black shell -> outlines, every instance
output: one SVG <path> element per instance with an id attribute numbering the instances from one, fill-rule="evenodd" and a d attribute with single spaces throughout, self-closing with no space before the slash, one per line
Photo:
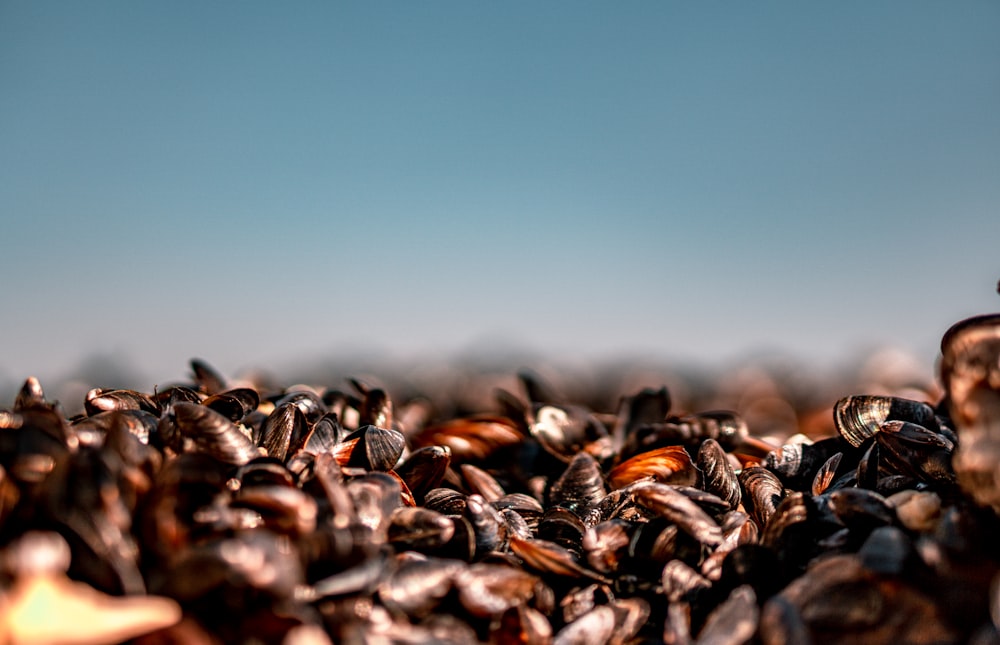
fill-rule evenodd
<path id="1" fill-rule="evenodd" d="M 173 415 L 177 427 L 183 437 L 190 440 L 194 451 L 206 454 L 225 463 L 236 465 L 243 465 L 260 454 L 248 437 L 228 419 L 215 411 L 202 405 L 182 402 L 173 405 Z"/>

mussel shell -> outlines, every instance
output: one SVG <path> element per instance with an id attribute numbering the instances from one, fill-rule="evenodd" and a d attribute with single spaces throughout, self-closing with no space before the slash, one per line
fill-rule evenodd
<path id="1" fill-rule="evenodd" d="M 614 598 L 613 592 L 607 585 L 592 583 L 585 586 L 580 586 L 572 588 L 563 595 L 560 605 L 562 613 L 562 619 L 564 623 L 571 623 L 587 612 L 592 610 L 595 606 L 606 605 Z"/>
<path id="2" fill-rule="evenodd" d="M 389 520 L 388 537 L 389 543 L 399 549 L 411 549 L 415 551 L 429 551 L 440 548 L 446 544 L 455 533 L 455 526 L 453 522 L 443 515 L 430 509 L 415 507 L 402 507 L 395 510 Z"/>
<path id="3" fill-rule="evenodd" d="M 157 402 L 151 395 L 131 390 L 120 389 L 114 390 L 105 390 L 96 388 L 89 391 L 85 398 L 85 409 L 88 415 L 94 415 L 101 412 L 119 410 L 142 410 L 158 416 L 160 412 Z"/>
<path id="4" fill-rule="evenodd" d="M 805 490 L 810 487 L 818 471 L 834 454 L 841 453 L 848 455 L 849 445 L 841 437 L 837 436 L 810 443 L 787 443 L 778 450 L 768 453 L 761 464 L 776 475 L 786 487 L 795 490 Z M 843 467 L 850 467 L 854 462 L 849 459 L 843 463 Z"/>
<path id="5" fill-rule="evenodd" d="M 931 491 L 919 491 L 912 489 L 907 489 L 889 496 L 886 500 L 888 504 L 892 506 L 900 523 L 907 529 L 917 532 L 927 532 L 934 529 L 940 516 L 942 508 L 942 500 L 939 495 Z"/>
<path id="6" fill-rule="evenodd" d="M 462 569 L 456 575 L 455 584 L 459 592 L 459 602 L 472 616 L 487 618 L 498 616 L 510 608 L 527 602 L 534 594 L 540 582 L 538 577 L 524 570 L 504 565 L 483 563 L 478 563 Z"/>
<path id="7" fill-rule="evenodd" d="M 445 446 L 449 448 L 454 460 L 462 462 L 482 462 L 502 448 L 519 444 L 524 438 L 515 422 L 503 417 L 493 416 L 479 416 L 470 418 L 456 419 L 426 427 L 412 438 L 414 445 L 418 447 L 433 445 Z"/>
<path id="8" fill-rule="evenodd" d="M 697 465 L 701 473 L 703 484 L 705 490 L 716 495 L 727 503 L 732 510 L 740 505 L 742 492 L 736 475 L 721 445 L 715 439 L 706 439 L 699 448 L 697 456 Z"/>
<path id="9" fill-rule="evenodd" d="M 362 468 L 375 471 L 389 471 L 395 466 L 403 452 L 406 440 L 400 431 L 369 425 L 365 425 L 348 435 L 343 442 L 335 447 L 335 453 L 339 463 L 344 466 Z"/>
<path id="10" fill-rule="evenodd" d="M 321 525 L 313 532 L 299 537 L 295 542 L 302 564 L 306 568 L 307 580 L 314 581 L 323 578 L 375 555 L 382 545 L 374 536 L 370 528 L 359 523 L 351 523 L 344 526 Z"/>
<path id="11" fill-rule="evenodd" d="M 316 455 L 327 453 L 332 453 L 337 443 L 341 441 L 345 434 L 336 414 L 330 413 L 320 418 L 311 428 L 303 444 L 302 449 Z"/>
<path id="12" fill-rule="evenodd" d="M 252 510 L 260 514 L 266 527 L 276 533 L 295 537 L 311 533 L 316 530 L 318 509 L 316 501 L 300 489 L 283 485 L 259 485 L 242 487 L 231 503 L 231 508 L 244 508 Z"/>
<path id="13" fill-rule="evenodd" d="M 718 546 L 722 541 L 722 533 L 718 524 L 690 498 L 667 485 L 653 482 L 642 482 L 631 487 L 631 495 L 636 502 L 663 518 L 672 522 L 701 543 L 710 546 Z"/>
<path id="14" fill-rule="evenodd" d="M 622 520 L 613 519 L 598 524 L 587 529 L 581 544 L 588 563 L 594 570 L 603 573 L 611 573 L 617 570 L 626 554 L 631 540 L 631 524 Z"/>
<path id="15" fill-rule="evenodd" d="M 257 409 L 260 402 L 259 394 L 253 388 L 237 388 L 207 397 L 201 403 L 228 418 L 235 423 L 242 421 L 249 413 Z"/>
<path id="16" fill-rule="evenodd" d="M 524 540 L 513 535 L 510 539 L 510 549 L 516 555 L 530 568 L 542 573 L 572 578 L 589 577 L 602 581 L 606 581 L 603 577 L 582 567 L 572 552 L 554 543 L 542 540 Z"/>
<path id="17" fill-rule="evenodd" d="M 459 468 L 463 478 L 467 484 L 467 490 L 471 493 L 477 494 L 484 498 L 486 501 L 493 502 L 501 498 L 506 494 L 502 486 L 494 477 L 484 470 L 471 464 L 461 464 Z"/>
<path id="18" fill-rule="evenodd" d="M 552 645 L 571 645 L 580 644 L 589 645 L 608 642 L 614 633 L 616 617 L 613 608 L 607 605 L 601 605 L 581 616 L 576 620 L 562 628 L 553 638 Z"/>
<path id="19" fill-rule="evenodd" d="M 546 451 L 560 459 L 567 462 L 589 445 L 603 439 L 609 439 L 608 431 L 595 415 L 585 408 L 578 406 L 541 405 L 534 411 L 534 421 L 530 426 L 530 433 Z"/>
<path id="20" fill-rule="evenodd" d="M 522 539 L 531 539 L 535 537 L 534 532 L 522 515 L 508 508 L 498 510 L 506 525 L 505 529 L 508 537 L 508 542 L 510 536 L 516 536 Z"/>
<path id="21" fill-rule="evenodd" d="M 404 480 L 418 502 L 423 502 L 425 494 L 442 483 L 451 461 L 451 450 L 446 446 L 427 446 L 414 451 L 395 468 L 397 474 Z"/>
<path id="22" fill-rule="evenodd" d="M 844 488 L 830 493 L 826 498 L 828 507 L 839 521 L 856 533 L 862 533 L 866 535 L 877 527 L 891 525 L 895 520 L 895 513 L 884 497 L 874 491 L 858 488 Z"/>
<path id="23" fill-rule="evenodd" d="M 645 424 L 633 429 L 627 438 L 621 452 L 621 458 L 631 457 L 638 453 L 670 445 L 684 445 L 695 449 L 704 439 L 716 439 L 726 450 L 731 450 L 743 444 L 749 436 L 749 431 L 745 420 L 736 412 L 725 410 L 716 410 L 681 416 L 669 416 L 663 421 Z"/>
<path id="24" fill-rule="evenodd" d="M 781 595 L 775 595 L 768 599 L 762 608 L 759 623 L 759 634 L 763 644 L 768 645 L 790 644 L 811 645 L 813 640 L 809 630 L 795 606 Z"/>
<path id="25" fill-rule="evenodd" d="M 640 426 L 661 422 L 668 415 L 671 405 L 671 399 L 666 386 L 656 390 L 645 388 L 634 395 L 623 398 L 619 406 L 618 418 L 612 433 L 614 451 L 620 453 L 628 438 Z"/>
<path id="26" fill-rule="evenodd" d="M 759 526 L 765 526 L 784 496 L 784 488 L 778 478 L 769 469 L 755 466 L 743 469 L 739 476 L 739 480 L 744 490 L 743 502 Z"/>
<path id="27" fill-rule="evenodd" d="M 615 613 L 615 631 L 607 645 L 624 645 L 628 643 L 632 643 L 642 629 L 646 627 L 651 611 L 650 603 L 639 597 L 631 597 L 627 598 L 619 598 L 612 601 L 610 605 Z"/>
<path id="28" fill-rule="evenodd" d="M 1000 458 L 1000 314 L 988 314 L 967 319 L 953 325 L 942 338 L 941 378 L 947 394 L 948 410 L 960 437 L 960 445 L 956 452 L 953 465 L 961 487 L 979 503 L 992 506 L 994 510 L 1000 512 L 1000 470 L 997 466 Z"/>
<path id="29" fill-rule="evenodd" d="M 552 627 L 545 615 L 536 609 L 525 605 L 518 605 L 509 609 L 500 617 L 498 626 L 491 631 L 491 642 L 506 644 L 522 643 L 526 645 L 546 645 L 552 642 Z"/>
<path id="30" fill-rule="evenodd" d="M 684 559 L 690 557 L 695 562 L 703 550 L 703 545 L 681 531 L 676 524 L 665 518 L 658 517 L 633 527 L 630 532 L 630 539 L 626 553 L 628 557 L 627 568 L 645 579 L 654 579 L 659 573 L 667 562 L 673 559 Z"/>
<path id="31" fill-rule="evenodd" d="M 582 542 L 587 528 L 579 517 L 570 510 L 556 506 L 550 506 L 539 521 L 536 533 L 537 538 L 555 543 L 573 552 L 575 556 L 580 556 L 582 552 Z"/>
<path id="32" fill-rule="evenodd" d="M 131 510 L 126 507 L 122 488 L 125 465 L 119 456 L 113 452 L 92 447 L 84 447 L 56 462 L 55 468 L 46 480 L 42 496 L 36 501 L 38 515 L 47 519 L 46 523 L 65 538 L 72 552 L 68 574 L 75 579 L 84 581 L 102 592 L 115 595 L 145 593 L 146 587 L 136 559 L 137 548 L 131 534 Z"/>
<path id="33" fill-rule="evenodd" d="M 664 592 L 670 602 L 677 602 L 687 597 L 694 592 L 710 588 L 711 582 L 695 570 L 679 559 L 670 560 L 664 567 L 661 578 Z"/>
<path id="34" fill-rule="evenodd" d="M 181 385 L 174 385 L 157 391 L 154 398 L 161 410 L 167 410 L 177 402 L 199 403 L 204 399 L 203 395 L 188 387 Z"/>
<path id="35" fill-rule="evenodd" d="M 782 500 L 762 531 L 760 543 L 772 549 L 781 557 L 791 561 L 803 561 L 803 555 L 814 549 L 813 534 L 817 529 L 817 506 L 811 497 L 801 492 L 792 492 Z"/>
<path id="36" fill-rule="evenodd" d="M 881 526 L 873 530 L 858 551 L 858 557 L 863 567 L 871 572 L 882 575 L 899 576 L 907 574 L 917 574 L 922 567 L 913 544 L 908 535 L 902 530 L 894 526 Z"/>
<path id="37" fill-rule="evenodd" d="M 726 600 L 715 608 L 709 615 L 698 636 L 698 643 L 749 643 L 758 629 L 759 612 L 756 595 L 752 586 L 744 585 L 734 589 Z"/>
<path id="38" fill-rule="evenodd" d="M 108 432 L 114 424 L 121 424 L 126 432 L 134 436 L 143 444 L 150 444 L 151 439 L 155 444 L 158 440 L 157 435 L 158 418 L 151 413 L 141 410 L 123 410 L 98 413 L 92 416 L 82 417 L 73 422 L 72 429 L 81 445 L 101 445 Z"/>
<path id="39" fill-rule="evenodd" d="M 261 426 L 259 436 L 257 440 L 257 445 L 265 450 L 268 456 L 283 462 L 287 457 L 293 432 L 297 426 L 304 428 L 306 424 L 305 419 L 300 409 L 292 403 L 287 403 L 277 407 L 270 413 Z"/>
<path id="40" fill-rule="evenodd" d="M 835 404 L 833 413 L 836 427 L 841 436 L 856 448 L 876 434 L 884 423 L 891 420 L 907 421 L 928 427 L 936 427 L 937 423 L 933 408 L 927 404 L 897 397 L 865 395 L 861 396 L 849 396 L 841 399 Z"/>
<path id="41" fill-rule="evenodd" d="M 816 473 L 811 488 L 811 492 L 814 496 L 819 495 L 826 491 L 832 483 L 837 470 L 843 457 L 843 453 L 838 452 L 825 462 Z"/>
<path id="42" fill-rule="evenodd" d="M 173 406 L 173 417 L 177 427 L 183 437 L 190 440 L 194 451 L 206 454 L 222 462 L 234 465 L 243 465 L 260 454 L 249 438 L 227 418 L 211 409 L 198 404 L 180 402 Z"/>
<path id="43" fill-rule="evenodd" d="M 209 395 L 213 395 L 222 392 L 226 390 L 226 379 L 213 367 L 205 360 L 193 357 L 190 361 L 190 365 L 196 383 L 202 391 Z"/>
<path id="44" fill-rule="evenodd" d="M 240 489 L 256 486 L 280 486 L 295 487 L 296 483 L 293 475 L 281 461 L 272 457 L 257 457 L 238 469 L 234 477 L 239 481 Z"/>
<path id="45" fill-rule="evenodd" d="M 394 419 L 392 402 L 387 392 L 381 388 L 370 388 L 351 378 L 352 383 L 363 396 L 362 403 L 359 410 L 359 425 L 373 425 L 388 428 L 394 428 Z"/>
<path id="46" fill-rule="evenodd" d="M 13 411 L 17 411 L 36 406 L 42 406 L 46 405 L 44 392 L 38 379 L 33 376 L 29 376 L 25 381 L 18 393 L 15 399 Z"/>
<path id="47" fill-rule="evenodd" d="M 500 548 L 507 537 L 506 532 L 506 524 L 496 509 L 480 496 L 474 494 L 466 497 L 466 505 L 464 515 L 474 529 L 476 545 L 475 558 L 480 559 L 490 552 Z"/>
<path id="48" fill-rule="evenodd" d="M 513 512 L 522 517 L 529 528 L 533 530 L 538 526 L 540 519 L 545 512 L 540 502 L 536 499 L 528 495 L 521 493 L 511 493 L 491 503 L 497 510 L 502 512 L 509 511 Z"/>
<path id="49" fill-rule="evenodd" d="M 402 562 L 379 584 L 378 591 L 379 599 L 391 610 L 404 613 L 412 618 L 421 619 L 431 613 L 451 590 L 456 576 L 466 568 L 461 561 L 436 558 L 417 559 L 411 558 Z"/>
<path id="50" fill-rule="evenodd" d="M 691 485 L 697 482 L 697 472 L 689 454 L 683 447 L 674 445 L 662 447 L 639 454 L 614 467 L 607 475 L 608 482 L 614 488 L 622 488 L 641 479 L 651 478 L 658 482 Z"/>
<path id="51" fill-rule="evenodd" d="M 585 513 L 587 509 L 597 504 L 607 493 L 600 467 L 594 457 L 587 453 L 582 452 L 573 457 L 563 474 L 551 485 L 548 495 L 550 505 L 561 506 L 575 512 Z"/>
<path id="52" fill-rule="evenodd" d="M 296 386 L 294 390 L 288 391 L 274 402 L 275 407 L 277 408 L 287 405 L 292 405 L 298 408 L 310 424 L 317 422 L 321 417 L 327 413 L 327 408 L 320 396 L 310 388 L 303 386 Z"/>
<path id="53" fill-rule="evenodd" d="M 354 503 L 356 517 L 360 523 L 371 528 L 376 539 L 384 539 L 385 533 L 393 511 L 402 505 L 401 488 L 399 481 L 385 473 L 371 473 L 364 476 L 353 479 L 346 485 L 347 491 Z"/>
<path id="54" fill-rule="evenodd" d="M 877 438 L 881 460 L 884 469 L 892 473 L 903 474 L 930 483 L 941 485 L 949 485 L 955 481 L 955 474 L 952 468 L 952 454 L 954 446 L 945 436 L 913 423 L 898 421 L 889 421 L 884 424 Z"/>

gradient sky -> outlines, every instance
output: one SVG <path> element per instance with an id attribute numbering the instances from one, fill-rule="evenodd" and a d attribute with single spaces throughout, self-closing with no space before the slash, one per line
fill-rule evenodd
<path id="1" fill-rule="evenodd" d="M 599 357 L 629 353 L 718 362 L 769 349 L 834 362 L 877 344 L 892 343 L 932 363 L 941 334 L 953 321 L 1000 306 L 1000 3 L 895 1 L 817 3 L 565 2 L 280 3 L 268 2 L 40 2 L 0 1 L 0 381 L 62 377 L 88 357 L 111 355 L 154 377 L 182 377 L 189 357 L 201 355 L 226 372 L 383 350 L 402 355 L 510 346 Z"/>

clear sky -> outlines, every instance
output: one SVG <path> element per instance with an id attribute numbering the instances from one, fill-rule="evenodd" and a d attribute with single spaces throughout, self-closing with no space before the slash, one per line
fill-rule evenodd
<path id="1" fill-rule="evenodd" d="M 959 318 L 1000 307 L 1000 4 L 994 1 L 700 2 L 58 2 L 0 1 L 0 381 L 60 377 L 90 356 L 113 356 L 152 376 L 182 377 L 190 356 L 205 357 L 225 371 L 379 351 L 446 355 L 476 347 L 515 347 L 599 357 L 633 354 L 718 362 L 769 349 L 835 362 L 876 344 L 892 343 L 932 363 L 942 331 Z"/>

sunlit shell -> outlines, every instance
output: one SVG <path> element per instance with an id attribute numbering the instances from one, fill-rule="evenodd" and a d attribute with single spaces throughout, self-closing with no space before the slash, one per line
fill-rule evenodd
<path id="1" fill-rule="evenodd" d="M 649 478 L 662 483 L 673 483 L 691 485 L 697 482 L 697 473 L 689 454 L 682 446 L 667 446 L 642 453 L 614 467 L 606 476 L 612 488 L 622 488 L 639 480 Z"/>

